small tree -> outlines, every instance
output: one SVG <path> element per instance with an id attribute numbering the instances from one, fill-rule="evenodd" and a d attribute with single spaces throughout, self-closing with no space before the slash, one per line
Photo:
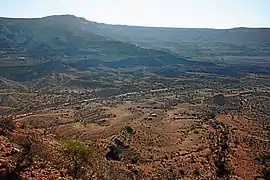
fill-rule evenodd
<path id="1" fill-rule="evenodd" d="M 205 114 L 204 113 L 203 118 L 204 120 L 215 119 L 216 119 L 216 114 L 212 112 L 209 112 Z"/>
<path id="2" fill-rule="evenodd" d="M 133 128 L 129 126 L 125 126 L 122 132 L 126 140 L 128 140 L 131 136 L 131 134 L 132 136 L 135 132 Z"/>
<path id="3" fill-rule="evenodd" d="M 85 165 L 86 167 L 88 163 L 89 165 L 92 156 L 92 152 L 93 152 L 91 148 L 83 142 L 75 140 L 64 140 L 60 142 L 60 149 L 63 154 L 69 159 L 71 164 L 69 166 L 70 174 L 73 178 L 77 178 L 82 170 Z"/>
<path id="4" fill-rule="evenodd" d="M 13 121 L 10 119 L 4 119 L 0 120 L 0 135 L 2 135 L 7 136 L 8 134 L 8 132 L 12 131 L 13 127 L 14 129 Z"/>

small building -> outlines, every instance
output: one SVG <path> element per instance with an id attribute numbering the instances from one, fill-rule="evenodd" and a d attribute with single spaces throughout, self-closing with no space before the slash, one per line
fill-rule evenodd
<path id="1" fill-rule="evenodd" d="M 157 117 L 157 114 L 156 113 L 152 113 L 151 116 L 153 117 Z"/>

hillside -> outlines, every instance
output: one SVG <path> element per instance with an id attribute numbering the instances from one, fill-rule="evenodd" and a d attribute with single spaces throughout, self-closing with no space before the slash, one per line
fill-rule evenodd
<path id="1" fill-rule="evenodd" d="M 2 52 L 22 54 L 26 54 L 29 56 L 42 58 L 49 57 L 57 58 L 62 57 L 70 58 L 75 57 L 99 59 L 103 61 L 112 61 L 121 59 L 126 57 L 151 56 L 156 56 L 160 51 L 145 49 L 141 47 L 147 47 L 164 51 L 177 53 L 182 56 L 200 57 L 205 56 L 255 56 L 263 57 L 269 55 L 270 29 L 266 28 L 245 28 L 225 29 L 221 30 L 215 29 L 199 29 L 177 28 L 159 28 L 113 25 L 104 24 L 88 21 L 86 19 L 68 15 L 61 16 L 51 16 L 43 18 L 29 19 L 20 19 L 0 18 L 1 41 L 0 48 Z"/>
<path id="2" fill-rule="evenodd" d="M 270 28 L 245 28 L 223 29 L 175 28 L 162 28 L 130 26 L 114 25 L 100 24 L 96 24 L 102 33 L 110 37 L 137 44 L 146 47 L 168 50 L 182 55 L 199 59 L 205 58 L 207 60 L 212 59 L 219 60 L 222 56 L 225 60 L 227 56 L 231 56 L 240 58 L 250 56 L 260 57 L 269 56 Z"/>
<path id="3" fill-rule="evenodd" d="M 60 58 L 70 59 L 74 58 L 93 59 L 98 59 L 102 61 L 113 61 L 122 59 L 128 57 L 150 57 L 157 58 L 161 56 L 171 55 L 167 53 L 155 50 L 145 49 L 129 43 L 115 40 L 111 37 L 100 34 L 99 28 L 96 24 L 81 18 L 79 18 L 72 16 L 52 16 L 39 19 L 12 19 L 2 18 L 0 19 L 1 31 L 1 42 L 0 47 L 3 54 L 1 55 L 10 55 L 27 56 L 40 59 L 53 58 L 55 59 Z"/>
<path id="4" fill-rule="evenodd" d="M 68 71 L 71 69 L 80 71 L 95 67 L 99 67 L 116 69 L 121 68 L 121 73 L 125 72 L 136 73 L 139 71 L 153 72 L 161 75 L 170 76 L 178 76 L 189 71 L 196 72 L 210 73 L 228 75 L 239 75 L 243 73 L 265 73 L 269 72 L 269 55 L 270 39 L 269 35 L 270 29 L 261 29 L 239 28 L 226 30 L 202 29 L 162 28 L 141 27 L 110 25 L 87 21 L 86 19 L 68 15 L 52 16 L 42 18 L 24 19 L 0 18 L 0 75 L 9 79 L 17 81 L 29 81 L 46 76 L 53 72 L 60 73 Z"/>
<path id="5" fill-rule="evenodd" d="M 270 29 L 262 29 L 240 28 L 224 30 L 138 27 L 103 24 L 68 15 L 30 19 L 0 18 L 0 179 L 28 180 L 45 179 L 120 180 L 135 179 L 184 180 L 269 179 L 270 175 L 270 61 Z"/>

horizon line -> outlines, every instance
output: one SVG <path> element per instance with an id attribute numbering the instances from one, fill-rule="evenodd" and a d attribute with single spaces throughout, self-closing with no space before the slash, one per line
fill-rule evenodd
<path id="1" fill-rule="evenodd" d="M 80 17 L 72 14 L 51 14 L 53 15 L 48 15 L 40 17 L 16 17 L 0 16 L 0 18 L 5 19 L 21 19 L 25 20 L 38 19 L 42 19 L 50 17 L 63 16 L 72 16 L 78 18 L 84 19 L 87 21 L 95 23 L 108 25 L 117 26 L 137 27 L 146 28 L 159 28 L 178 29 L 206 29 L 221 30 L 240 29 L 270 29 L 270 25 L 269 27 L 255 27 L 239 26 L 227 28 L 222 28 L 204 27 L 186 27 L 168 26 L 156 26 L 148 25 L 150 26 L 144 25 L 125 24 L 111 23 L 98 22 L 94 20 L 90 20 L 84 17 Z"/>

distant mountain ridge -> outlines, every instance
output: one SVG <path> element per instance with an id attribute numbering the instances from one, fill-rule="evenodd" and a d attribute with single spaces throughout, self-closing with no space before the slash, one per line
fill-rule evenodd
<path id="1" fill-rule="evenodd" d="M 114 69 L 121 68 L 145 67 L 150 71 L 159 73 L 174 74 L 184 73 L 186 71 L 194 71 L 233 74 L 250 71 L 267 73 L 269 68 L 270 44 L 270 28 L 239 28 L 219 30 L 215 29 L 171 28 L 160 28 L 104 24 L 102 23 L 92 22 L 85 19 L 70 15 L 59 15 L 40 18 L 27 19 L 13 18 L 0 18 L 0 75 L 7 78 L 18 81 L 30 81 L 54 72 L 63 72 L 71 69 L 84 70 L 92 67 L 96 67 L 100 66 Z M 173 68 L 174 73 L 170 73 L 170 68 Z M 226 64 L 232 64 L 230 69 Z"/>
<path id="2" fill-rule="evenodd" d="M 69 57 L 73 56 L 102 58 L 105 61 L 118 60 L 124 57 L 134 57 L 134 52 L 136 58 L 139 52 L 143 56 L 149 56 L 149 51 L 140 47 L 144 47 L 161 50 L 166 50 L 181 54 L 181 49 L 186 48 L 188 43 L 196 43 L 195 46 L 203 46 L 207 43 L 215 45 L 219 43 L 225 46 L 229 45 L 233 48 L 241 48 L 247 51 L 252 50 L 247 45 L 248 43 L 259 44 L 263 47 L 270 45 L 270 28 L 239 28 L 219 30 L 215 29 L 172 28 L 157 28 L 133 26 L 111 25 L 88 21 L 84 18 L 80 18 L 70 15 L 60 15 L 56 16 L 50 16 L 42 18 L 24 19 L 0 18 L 0 50 L 9 52 L 12 48 L 12 53 L 24 53 L 30 56 L 55 57 Z M 106 59 L 105 55 L 111 57 Z"/>

